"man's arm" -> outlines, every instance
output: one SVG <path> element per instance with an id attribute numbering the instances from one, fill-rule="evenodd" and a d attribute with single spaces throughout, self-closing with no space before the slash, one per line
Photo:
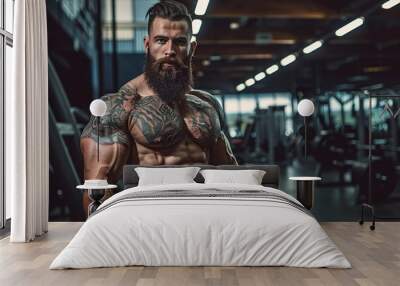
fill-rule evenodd
<path id="1" fill-rule="evenodd" d="M 229 142 L 223 131 L 221 131 L 220 135 L 215 143 L 211 148 L 210 151 L 210 164 L 215 165 L 221 165 L 225 164 L 230 165 L 238 165 L 235 156 L 234 156 Z"/>
<path id="2" fill-rule="evenodd" d="M 91 117 L 81 136 L 81 140 L 80 144 L 84 162 L 84 179 L 107 179 L 109 183 L 116 183 L 120 178 L 122 174 L 122 168 L 126 163 L 129 158 L 138 158 L 133 154 L 136 150 L 130 134 L 127 128 L 127 120 L 133 105 L 133 96 L 126 89 L 122 88 L 118 93 L 104 96 L 101 98 L 106 102 L 107 108 L 107 113 L 101 118 L 101 122 L 99 128 L 99 161 L 97 157 L 97 118 Z M 89 200 L 85 192 L 83 199 L 84 210 L 87 211 Z"/>
<path id="3" fill-rule="evenodd" d="M 97 157 L 97 128 L 96 123 L 90 123 L 86 126 L 85 131 L 82 135 L 80 144 L 84 162 L 84 179 L 107 179 L 109 183 L 116 183 L 121 175 L 122 167 L 126 162 L 130 152 L 131 144 L 129 136 L 130 135 L 120 131 L 113 133 L 109 132 L 108 135 L 115 138 L 108 138 L 103 135 L 99 136 L 99 161 Z M 100 128 L 103 129 L 107 129 L 110 127 Z"/>
<path id="4" fill-rule="evenodd" d="M 215 165 L 227 164 L 230 165 L 238 165 L 237 161 L 233 153 L 228 139 L 225 134 L 228 130 L 225 120 L 223 109 L 220 104 L 213 95 L 204 91 L 198 90 L 191 90 L 189 93 L 197 96 L 202 99 L 208 102 L 215 110 L 218 116 L 219 121 L 221 130 L 214 144 L 210 149 L 209 163 Z"/>

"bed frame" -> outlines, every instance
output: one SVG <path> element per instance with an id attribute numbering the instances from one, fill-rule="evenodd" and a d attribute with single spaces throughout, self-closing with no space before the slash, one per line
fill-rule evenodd
<path id="1" fill-rule="evenodd" d="M 245 170 L 252 169 L 265 170 L 266 172 L 263 178 L 262 183 L 263 186 L 276 188 L 279 189 L 279 185 L 280 169 L 278 165 L 242 165 L 238 166 L 228 165 L 221 165 L 217 166 L 209 165 L 186 165 L 189 166 L 196 166 L 202 169 L 210 169 L 233 170 Z M 139 178 L 135 170 L 140 165 L 125 165 L 123 169 L 123 188 L 125 189 L 137 186 Z M 141 167 L 158 168 L 156 167 L 171 168 L 176 168 L 186 166 L 184 165 L 162 165 L 164 166 L 140 166 Z M 195 181 L 199 183 L 203 183 L 204 179 L 200 173 L 196 176 Z"/>

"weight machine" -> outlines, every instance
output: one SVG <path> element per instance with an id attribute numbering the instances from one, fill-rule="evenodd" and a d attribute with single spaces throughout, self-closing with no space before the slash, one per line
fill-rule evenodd
<path id="1" fill-rule="evenodd" d="M 372 154 L 373 146 L 373 142 L 372 133 L 373 129 L 372 120 L 372 99 L 375 98 L 379 100 L 400 99 L 400 94 L 392 90 L 386 90 L 372 91 L 364 90 L 364 95 L 368 96 L 369 108 L 368 131 L 368 184 L 368 197 L 366 202 L 362 203 L 361 208 L 361 218 L 359 222 L 362 225 L 364 222 L 364 218 L 365 210 L 369 208 L 371 215 L 372 219 L 372 223 L 370 227 L 371 231 L 375 229 L 376 216 L 373 196 L 372 191 L 372 185 L 373 179 L 376 179 L 376 173 L 373 178 L 374 166 L 376 169 L 376 165 L 373 160 L 374 159 Z M 392 132 L 395 136 L 392 140 L 393 151 L 397 154 L 397 147 L 395 144 L 397 143 L 397 125 L 393 124 L 392 128 L 396 130 Z M 395 113 L 391 112 L 392 119 L 395 119 L 393 114 Z M 380 166 L 380 168 L 388 168 L 388 166 Z M 390 187 L 395 188 L 395 184 Z M 387 111 L 386 105 L 384 111 Z M 392 120 L 391 121 L 392 123 L 396 123 Z M 397 218 L 389 218 L 392 219 L 399 219 Z"/>

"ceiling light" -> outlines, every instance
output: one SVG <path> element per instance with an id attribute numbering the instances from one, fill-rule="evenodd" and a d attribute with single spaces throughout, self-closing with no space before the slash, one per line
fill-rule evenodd
<path id="1" fill-rule="evenodd" d="M 383 88 L 385 86 L 381 83 L 377 83 L 379 84 L 374 84 L 369 86 L 363 87 L 360 89 L 367 90 L 378 90 Z"/>
<path id="2" fill-rule="evenodd" d="M 274 65 L 270 66 L 270 67 L 266 69 L 266 73 L 269 75 L 273 74 L 274 73 L 279 70 L 279 66 L 277 65 Z"/>
<path id="3" fill-rule="evenodd" d="M 202 64 L 205 66 L 209 66 L 210 65 L 210 61 L 208 60 L 203 60 Z"/>
<path id="4" fill-rule="evenodd" d="M 366 73 L 377 73 L 386 71 L 390 69 L 390 67 L 388 66 L 369 66 L 371 67 L 367 67 L 362 70 Z"/>
<path id="5" fill-rule="evenodd" d="M 234 30 L 239 28 L 239 26 L 240 26 L 238 22 L 231 22 L 230 25 L 230 29 Z"/>
<path id="6" fill-rule="evenodd" d="M 217 61 L 221 60 L 222 57 L 219 55 L 212 55 L 211 57 L 210 55 L 210 60 L 213 61 Z"/>
<path id="7" fill-rule="evenodd" d="M 289 55 L 281 60 L 281 62 L 280 62 L 282 66 L 286 66 L 295 61 L 296 60 L 296 56 L 292 54 L 290 55 Z"/>
<path id="8" fill-rule="evenodd" d="M 363 25 L 364 21 L 364 17 L 360 17 L 347 24 L 339 29 L 335 32 L 336 36 L 340 37 L 345 35 L 346 34 L 362 25 Z"/>
<path id="9" fill-rule="evenodd" d="M 197 40 L 196 36 L 193 35 L 191 38 L 191 41 L 189 42 L 195 42 Z"/>
<path id="10" fill-rule="evenodd" d="M 242 83 L 236 86 L 236 90 L 239 92 L 245 89 L 246 87 L 246 85 Z"/>
<path id="11" fill-rule="evenodd" d="M 258 73 L 255 77 L 254 77 L 256 81 L 259 81 L 265 78 L 266 76 L 267 75 L 263 72 Z"/>
<path id="12" fill-rule="evenodd" d="M 382 4 L 382 8 L 385 9 L 389 9 L 399 4 L 400 2 L 400 0 L 390 0 Z"/>
<path id="13" fill-rule="evenodd" d="M 321 41 L 317 41 L 307 46 L 303 49 L 303 52 L 306 54 L 308 54 L 316 50 L 322 46 L 323 42 Z"/>
<path id="14" fill-rule="evenodd" d="M 207 9 L 209 2 L 209 0 L 198 0 L 195 10 L 195 14 L 198 15 L 204 15 Z"/>
<path id="15" fill-rule="evenodd" d="M 192 22 L 192 26 L 193 32 L 194 35 L 198 34 L 200 30 L 202 24 L 202 20 L 198 19 L 194 19 Z"/>
<path id="16" fill-rule="evenodd" d="M 255 80 L 252 78 L 249 79 L 245 81 L 245 85 L 249 87 L 255 84 Z"/>

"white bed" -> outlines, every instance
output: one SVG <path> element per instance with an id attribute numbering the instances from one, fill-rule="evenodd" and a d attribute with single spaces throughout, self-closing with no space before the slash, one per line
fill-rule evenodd
<path id="1" fill-rule="evenodd" d="M 157 266 L 276 266 L 350 268 L 350 263 L 327 235 L 313 216 L 292 197 L 277 189 L 262 186 L 230 184 L 204 184 L 192 183 L 154 186 L 139 186 L 122 191 L 104 202 L 93 216 L 88 219 L 65 249 L 61 252 L 51 264 L 49 269 L 105 267 L 136 265 Z"/>

